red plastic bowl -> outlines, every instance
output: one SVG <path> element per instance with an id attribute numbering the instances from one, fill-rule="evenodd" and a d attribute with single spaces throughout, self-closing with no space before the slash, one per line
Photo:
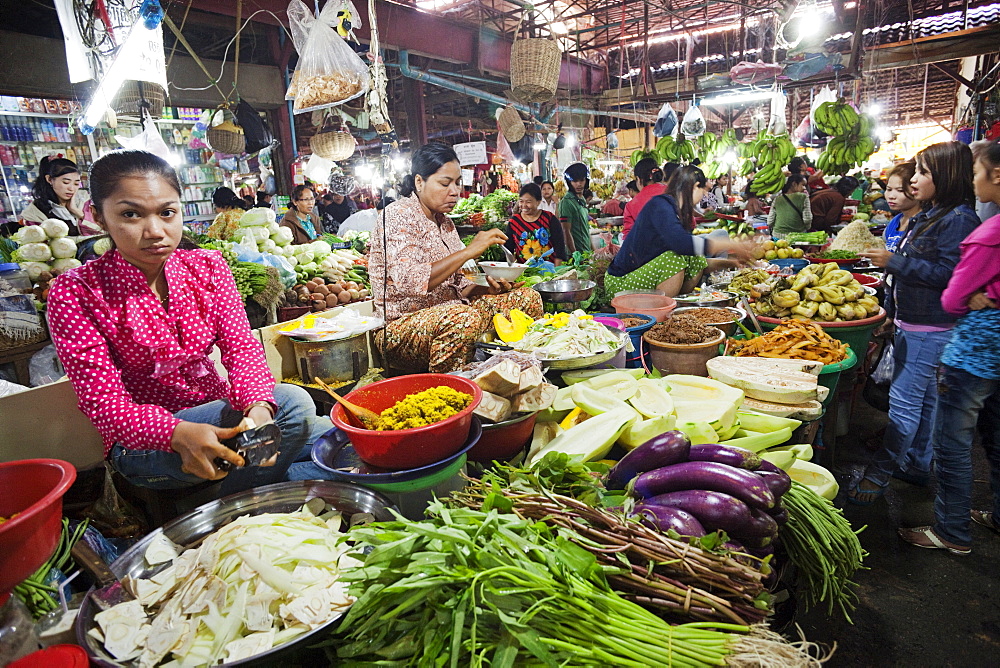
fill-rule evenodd
<path id="1" fill-rule="evenodd" d="M 0 516 L 7 518 L 18 515 L 0 524 L 0 604 L 5 602 L 10 591 L 38 569 L 55 552 L 62 529 L 62 497 L 76 478 L 75 468 L 67 462 L 53 459 L 32 459 L 0 464 Z"/>
<path id="2" fill-rule="evenodd" d="M 505 462 L 522 450 L 531 440 L 538 413 L 530 413 L 519 417 L 494 424 L 483 423 L 482 430 L 482 435 L 477 443 L 470 450 L 467 454 L 469 460 L 480 463 L 488 464 L 495 460 Z"/>
<path id="3" fill-rule="evenodd" d="M 473 400 L 467 408 L 445 420 L 428 426 L 410 429 L 389 431 L 374 431 L 356 427 L 350 423 L 342 406 L 337 403 L 331 413 L 332 422 L 347 435 L 359 457 L 370 465 L 390 470 L 412 469 L 438 462 L 457 452 L 467 441 L 471 428 L 473 411 L 482 398 L 482 390 L 471 380 L 459 376 L 429 373 L 402 376 L 375 383 L 353 391 L 346 395 L 347 400 L 379 413 L 395 404 L 408 395 L 439 386 L 446 386 L 473 396 Z"/>
<path id="4" fill-rule="evenodd" d="M 881 286 L 883 282 L 879 277 L 870 275 L 868 274 L 852 273 L 852 275 L 861 285 L 866 287 L 877 288 Z"/>

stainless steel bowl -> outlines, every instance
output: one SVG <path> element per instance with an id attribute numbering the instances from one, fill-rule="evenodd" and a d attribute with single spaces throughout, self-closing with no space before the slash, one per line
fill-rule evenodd
<path id="1" fill-rule="evenodd" d="M 571 280 L 563 279 L 537 283 L 532 287 L 542 296 L 543 300 L 552 303 L 567 303 L 584 301 L 590 297 L 596 287 L 595 281 L 577 279 Z"/>
<path id="2" fill-rule="evenodd" d="M 192 545 L 240 516 L 292 512 L 313 498 L 321 498 L 344 514 L 346 519 L 357 513 L 371 513 L 379 522 L 395 519 L 390 510 L 394 504 L 384 496 L 361 486 L 331 481 L 292 481 L 260 487 L 210 502 L 152 532 L 135 544 L 110 565 L 110 569 L 119 579 L 127 575 L 135 578 L 148 577 L 161 567 L 150 569 L 145 564 L 144 555 L 149 543 L 161 533 L 180 546 Z M 100 611 L 92 601 L 88 592 L 77 618 L 75 629 L 78 643 L 85 648 L 93 664 L 104 667 L 115 667 L 131 665 L 118 662 L 87 632 L 96 625 L 93 617 Z M 234 666 L 252 666 L 271 659 L 302 644 L 312 643 L 340 620 L 337 618 L 276 648 L 250 658 L 221 665 Z"/>

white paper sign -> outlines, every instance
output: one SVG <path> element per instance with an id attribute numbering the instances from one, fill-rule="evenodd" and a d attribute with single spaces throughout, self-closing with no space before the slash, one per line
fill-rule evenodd
<path id="1" fill-rule="evenodd" d="M 461 170 L 462 174 L 462 186 L 475 186 L 475 170 L 471 169 L 463 169 Z"/>
<path id="2" fill-rule="evenodd" d="M 459 159 L 460 165 L 478 165 L 487 163 L 486 141 L 472 142 L 453 145 L 453 147 Z"/>

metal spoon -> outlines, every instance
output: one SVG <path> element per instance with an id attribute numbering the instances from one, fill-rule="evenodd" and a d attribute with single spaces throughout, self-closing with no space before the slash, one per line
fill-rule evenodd
<path id="1" fill-rule="evenodd" d="M 507 262 L 508 266 L 512 266 L 515 262 L 514 261 L 515 259 L 513 255 L 506 246 L 500 244 L 499 248 L 500 247 L 504 254 Z"/>
<path id="2" fill-rule="evenodd" d="M 755 314 L 751 308 L 748 300 L 746 296 L 743 296 L 740 301 L 740 305 L 750 317 L 752 324 L 758 335 L 763 335 L 763 330 Z"/>
<path id="3" fill-rule="evenodd" d="M 323 381 L 317 377 L 314 377 L 314 381 L 324 389 L 329 395 L 343 406 L 348 415 L 354 419 L 361 427 L 371 430 L 378 430 L 381 425 L 381 419 L 380 415 L 371 410 L 357 405 L 343 398 L 332 389 Z"/>

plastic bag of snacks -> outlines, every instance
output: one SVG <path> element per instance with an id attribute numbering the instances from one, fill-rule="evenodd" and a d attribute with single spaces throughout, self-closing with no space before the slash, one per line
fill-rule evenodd
<path id="1" fill-rule="evenodd" d="M 348 2 L 330 2 L 326 4 L 317 19 L 302 0 L 292 0 L 287 9 L 293 40 L 300 57 L 299 62 L 286 95 L 286 99 L 295 99 L 294 112 L 299 113 L 338 105 L 365 94 L 369 89 L 368 67 L 337 32 L 341 12 L 351 10 Z"/>

